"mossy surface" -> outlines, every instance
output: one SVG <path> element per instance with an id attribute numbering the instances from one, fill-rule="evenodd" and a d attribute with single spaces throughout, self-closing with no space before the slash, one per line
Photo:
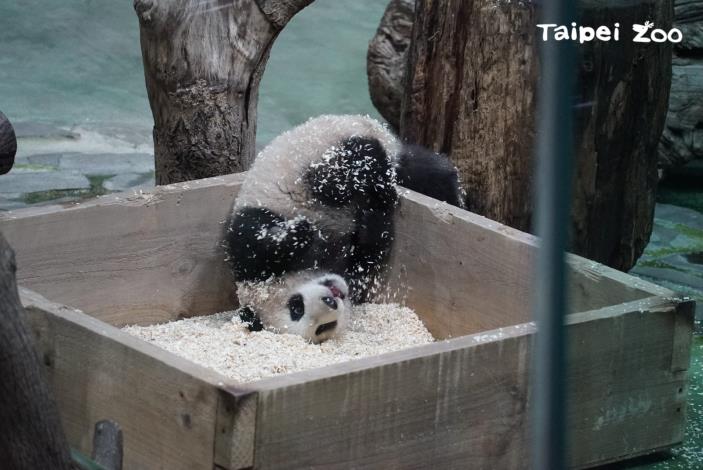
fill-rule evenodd
<path id="1" fill-rule="evenodd" d="M 37 171 L 55 171 L 56 167 L 49 165 L 38 164 L 24 163 L 15 163 L 12 170 Z"/>
<path id="2" fill-rule="evenodd" d="M 87 199 L 106 194 L 110 191 L 105 189 L 103 185 L 105 181 L 113 177 L 115 175 L 94 175 L 87 177 L 90 183 L 90 189 L 66 189 L 42 191 L 33 192 L 24 194 L 21 199 L 25 204 L 34 204 L 67 198 L 81 200 Z"/>

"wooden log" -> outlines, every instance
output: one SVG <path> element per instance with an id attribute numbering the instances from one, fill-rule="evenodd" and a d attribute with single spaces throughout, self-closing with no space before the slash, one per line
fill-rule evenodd
<path id="1" fill-rule="evenodd" d="M 17 148 L 17 143 L 14 130 L 11 124 L 5 115 L 0 111 L 0 175 L 8 173 L 14 164 L 14 160 Z"/>
<path id="2" fill-rule="evenodd" d="M 70 469 L 71 465 L 67 442 L 61 424 L 59 413 L 39 364 L 39 360 L 20 300 L 15 279 L 16 268 L 14 254 L 4 237 L 0 234 L 0 353 L 0 448 L 0 460 L 4 468 L 19 469 Z"/>
<path id="3" fill-rule="evenodd" d="M 529 230 L 531 217 L 530 178 L 532 168 L 531 147 L 534 131 L 535 86 L 538 72 L 537 54 L 534 45 L 536 10 L 533 2 L 500 2 L 445 0 L 433 1 L 419 0 L 417 4 L 401 118 L 401 136 L 406 139 L 449 154 L 459 171 L 467 196 L 469 210 L 523 231 Z"/>
<path id="4" fill-rule="evenodd" d="M 538 74 L 535 2 L 490 2 L 482 0 L 418 0 L 401 120 L 401 136 L 450 155 L 459 169 L 467 194 L 468 209 L 524 231 L 531 229 L 532 207 L 531 203 L 536 90 Z M 581 0 L 581 24 L 592 26 L 620 24 L 621 41 L 595 41 L 579 46 L 578 87 L 575 98 L 576 138 L 572 252 L 625 271 L 632 267 L 650 238 L 653 217 L 657 146 L 666 113 L 671 74 L 671 47 L 669 43 L 653 45 L 632 43 L 631 25 L 645 18 L 666 30 L 672 23 L 672 1 L 643 1 L 622 6 L 607 6 L 595 0 Z"/>
<path id="5" fill-rule="evenodd" d="M 659 147 L 659 167 L 665 170 L 682 166 L 691 160 L 703 158 L 703 21 L 703 0 L 675 0 L 675 12 L 674 27 L 680 28 L 684 40 L 674 45 L 674 51 L 671 93 L 666 123 Z"/>
<path id="6" fill-rule="evenodd" d="M 391 0 L 384 13 L 377 31 L 369 44 L 367 55 L 367 73 L 370 97 L 373 104 L 383 117 L 397 133 L 400 127 L 401 104 L 404 92 L 404 79 L 407 62 L 407 54 L 411 38 L 415 4 L 415 0 Z"/>
<path id="7" fill-rule="evenodd" d="M 233 0 L 229 2 L 190 0 L 135 0 L 134 5 L 140 21 L 141 43 L 147 90 L 154 119 L 154 133 L 156 184 L 165 184 L 243 171 L 249 167 L 254 157 L 255 145 L 258 88 L 274 39 L 292 16 L 314 0 Z"/>
<path id="8" fill-rule="evenodd" d="M 632 23 L 641 23 L 644 17 L 663 30 L 671 29 L 673 17 L 672 0 L 653 1 L 645 0 L 627 7 L 605 7 L 593 0 L 582 2 L 581 22 L 592 25 L 621 23 L 621 41 L 584 43 L 579 49 L 579 82 L 575 115 L 576 122 L 574 162 L 576 171 L 573 200 L 571 252 L 627 272 L 634 265 L 648 243 L 653 225 L 657 174 L 658 147 L 667 113 L 671 80 L 672 47 L 669 42 L 653 46 L 632 42 Z"/>

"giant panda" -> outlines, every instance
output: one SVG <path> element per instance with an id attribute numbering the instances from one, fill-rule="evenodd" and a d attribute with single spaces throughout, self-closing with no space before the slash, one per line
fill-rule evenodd
<path id="1" fill-rule="evenodd" d="M 265 327 L 279 333 L 296 334 L 313 343 L 320 343 L 332 337 L 344 329 L 350 317 L 352 308 L 347 284 L 341 276 L 327 272 L 321 272 L 312 269 L 289 273 L 269 279 L 265 282 L 238 282 L 238 297 L 243 306 L 238 311 L 240 319 L 244 321 L 252 331 L 259 331 Z"/>
<path id="2" fill-rule="evenodd" d="M 266 328 L 296 333 L 314 342 L 322 341 L 342 330 L 352 304 L 364 302 L 370 295 L 390 253 L 393 241 L 393 214 L 398 201 L 397 183 L 460 207 L 462 198 L 456 170 L 446 157 L 416 146 L 404 145 L 381 124 L 368 116 L 350 115 L 341 116 L 325 115 L 313 119 L 277 137 L 257 156 L 240 189 L 228 224 L 225 245 L 239 292 L 240 303 L 245 307 L 239 313 L 254 329 Z"/>

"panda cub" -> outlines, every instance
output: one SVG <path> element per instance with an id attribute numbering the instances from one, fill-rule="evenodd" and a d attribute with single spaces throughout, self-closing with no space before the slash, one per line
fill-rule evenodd
<path id="1" fill-rule="evenodd" d="M 416 146 L 404 146 L 379 122 L 367 116 L 327 116 L 314 118 L 274 139 L 256 158 L 240 190 L 229 222 L 225 244 L 239 292 L 241 317 L 250 323 L 250 329 L 268 329 L 299 334 L 312 342 L 320 342 L 341 331 L 348 318 L 352 303 L 362 303 L 369 297 L 388 259 L 393 241 L 393 214 L 398 201 L 396 183 L 461 207 L 461 196 L 456 170 L 445 157 Z"/>
<path id="2" fill-rule="evenodd" d="M 250 330 L 255 331 L 267 328 L 276 332 L 296 334 L 314 343 L 319 343 L 325 341 L 344 329 L 350 316 L 352 307 L 349 296 L 348 286 L 342 278 L 335 274 L 312 271 L 302 271 L 271 279 L 267 282 L 243 282 L 238 284 L 238 296 L 243 306 L 239 311 L 240 318 L 249 325 Z"/>

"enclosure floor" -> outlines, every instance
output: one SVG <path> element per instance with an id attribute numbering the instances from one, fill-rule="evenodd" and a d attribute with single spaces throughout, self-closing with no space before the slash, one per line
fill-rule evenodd
<path id="1" fill-rule="evenodd" d="M 394 304 L 365 304 L 354 307 L 348 328 L 338 336 L 318 345 L 312 344 L 297 335 L 272 333 L 268 331 L 249 332 L 233 312 L 224 312 L 209 316 L 197 317 L 157 325 L 124 327 L 124 331 L 203 366 L 211 368 L 228 377 L 244 383 L 268 377 L 315 368 L 346 361 L 403 349 L 432 342 L 433 338 L 415 313 L 411 309 Z"/>

